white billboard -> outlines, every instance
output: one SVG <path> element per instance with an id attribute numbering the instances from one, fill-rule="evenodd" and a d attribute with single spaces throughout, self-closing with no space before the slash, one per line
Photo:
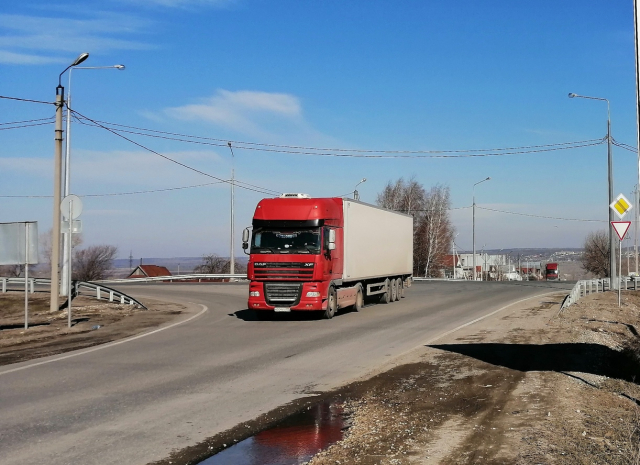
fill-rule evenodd
<path id="1" fill-rule="evenodd" d="M 37 222 L 13 222 L 11 223 L 0 223 L 0 265 L 13 265 L 38 264 L 38 231 Z"/>

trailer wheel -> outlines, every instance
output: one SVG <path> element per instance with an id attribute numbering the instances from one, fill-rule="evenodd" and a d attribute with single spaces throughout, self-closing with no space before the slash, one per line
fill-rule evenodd
<path id="1" fill-rule="evenodd" d="M 362 285 L 358 284 L 357 287 L 356 301 L 352 308 L 356 311 L 361 311 L 364 305 L 364 297 Z"/>
<path id="2" fill-rule="evenodd" d="M 327 309 L 324 311 L 323 316 L 326 319 L 331 319 L 335 315 L 337 308 L 337 295 L 334 287 L 330 286 L 329 288 L 327 302 Z"/>
<path id="3" fill-rule="evenodd" d="M 386 279 L 385 284 L 387 291 L 380 296 L 380 302 L 386 304 L 388 304 L 391 300 L 391 292 L 390 283 L 389 279 Z"/>
<path id="4" fill-rule="evenodd" d="M 404 284 L 402 278 L 398 278 L 397 282 L 398 284 L 398 300 L 399 300 L 404 297 Z"/>
<path id="5" fill-rule="evenodd" d="M 391 289 L 390 302 L 394 302 L 398 300 L 398 284 L 396 280 L 397 279 L 392 279 L 391 282 L 390 287 L 391 285 Z"/>

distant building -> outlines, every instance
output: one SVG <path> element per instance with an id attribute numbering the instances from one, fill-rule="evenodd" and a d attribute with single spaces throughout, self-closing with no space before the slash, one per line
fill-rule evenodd
<path id="1" fill-rule="evenodd" d="M 167 268 L 163 266 L 153 265 L 139 265 L 132 271 L 128 278 L 136 278 L 153 277 L 172 276 L 171 272 Z"/>

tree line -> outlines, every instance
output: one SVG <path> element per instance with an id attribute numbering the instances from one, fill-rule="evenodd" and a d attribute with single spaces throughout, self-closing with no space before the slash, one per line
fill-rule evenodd
<path id="1" fill-rule="evenodd" d="M 440 277 L 453 239 L 454 229 L 449 214 L 451 204 L 449 187 L 439 184 L 432 186 L 428 191 L 412 176 L 407 182 L 402 177 L 394 182 L 389 181 L 383 190 L 377 197 L 376 202 L 378 206 L 410 215 L 414 217 L 413 228 L 413 276 Z"/>

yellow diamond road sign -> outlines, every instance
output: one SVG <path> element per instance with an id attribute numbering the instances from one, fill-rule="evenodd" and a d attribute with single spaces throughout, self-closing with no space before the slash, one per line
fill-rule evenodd
<path id="1" fill-rule="evenodd" d="M 610 204 L 610 207 L 616 214 L 620 219 L 623 219 L 627 212 L 633 208 L 632 204 L 629 201 L 622 193 Z"/>

